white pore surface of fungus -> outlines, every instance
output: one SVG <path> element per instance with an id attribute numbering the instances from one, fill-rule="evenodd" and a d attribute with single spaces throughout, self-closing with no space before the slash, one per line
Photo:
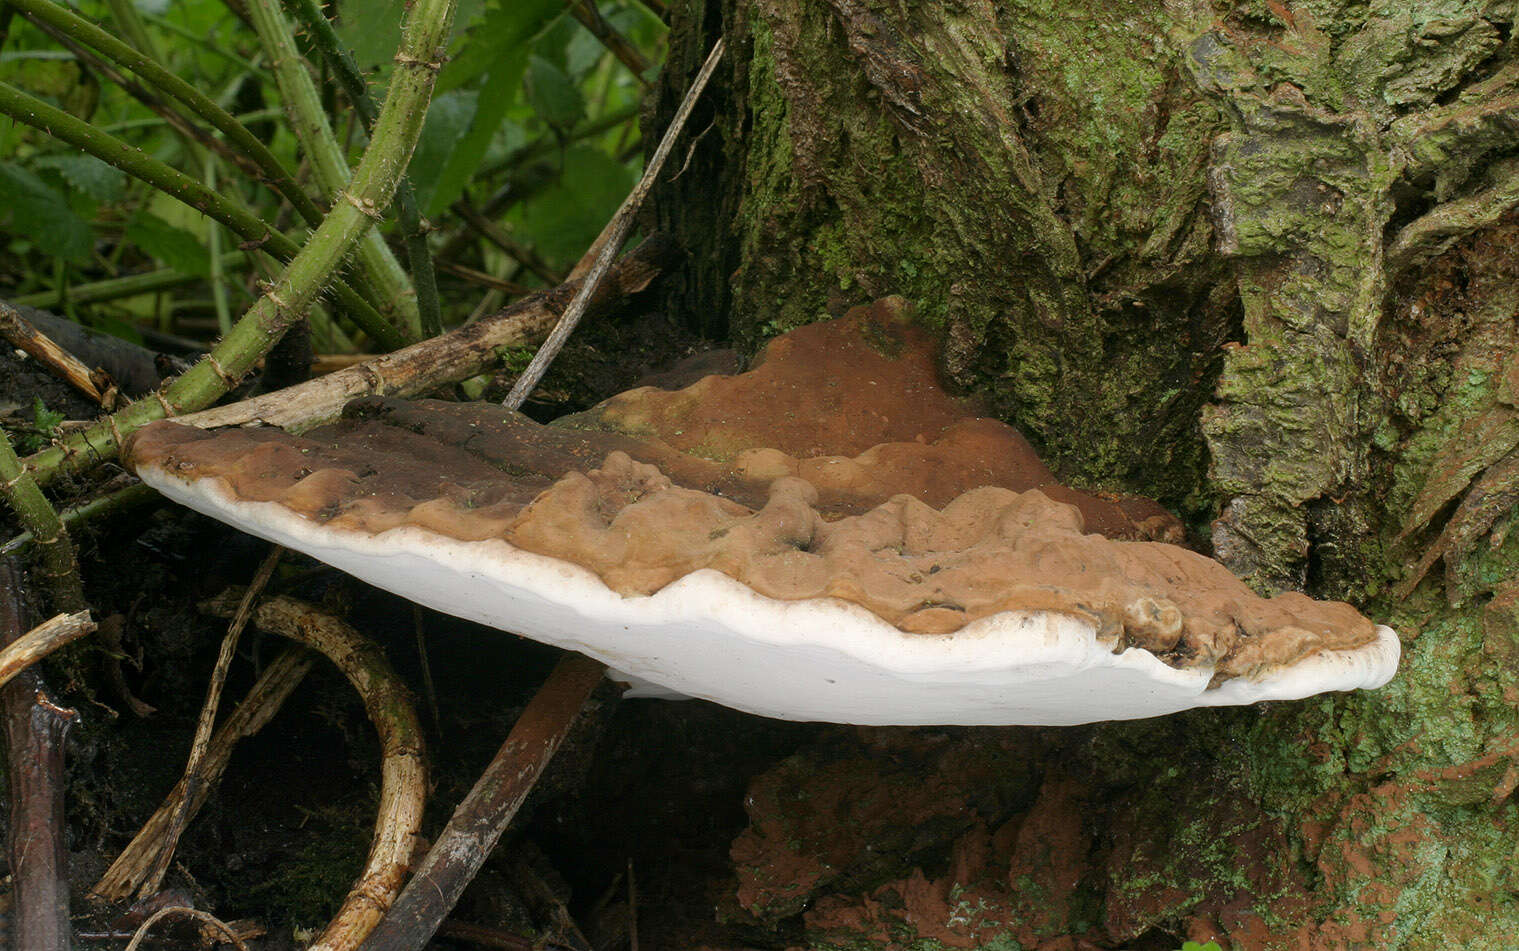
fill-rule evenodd
<path id="1" fill-rule="evenodd" d="M 1140 647 L 1115 653 L 1091 624 L 1076 616 L 1050 611 L 1008 611 L 982 617 L 949 634 L 906 633 L 856 604 L 832 598 L 786 601 L 769 598 L 713 569 L 695 571 L 649 595 L 624 596 L 579 565 L 519 549 L 501 540 L 462 541 L 410 525 L 373 534 L 323 526 L 276 503 L 239 500 L 218 477 L 188 481 L 148 463 L 137 468 L 140 478 L 177 502 L 268 540 L 292 548 L 429 608 L 595 657 L 634 687 L 632 695 L 697 697 L 766 717 L 876 725 L 1066 725 L 1157 716 L 1197 707 L 1241 704 L 1382 686 L 1395 674 L 1400 651 L 1396 633 L 1380 625 L 1373 643 L 1351 650 L 1322 650 L 1254 677 L 1235 677 L 1210 690 L 1210 668 L 1176 669 Z"/>

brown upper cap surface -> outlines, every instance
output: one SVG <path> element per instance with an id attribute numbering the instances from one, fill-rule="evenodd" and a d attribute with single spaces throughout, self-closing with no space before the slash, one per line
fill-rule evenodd
<path id="1" fill-rule="evenodd" d="M 297 437 L 266 428 L 207 432 L 160 422 L 135 433 L 126 449 L 129 465 L 156 467 L 185 480 L 219 478 L 240 500 L 275 503 L 329 527 L 373 534 L 407 524 L 465 541 L 499 538 L 525 550 L 581 564 L 623 595 L 649 594 L 695 570 L 714 568 L 777 600 L 835 597 L 861 605 L 906 632 L 949 633 L 978 618 L 1009 610 L 1049 610 L 1089 619 L 1106 643 L 1146 647 L 1174 667 L 1216 666 L 1220 678 L 1253 673 L 1323 650 L 1351 650 L 1376 641 L 1375 627 L 1347 604 L 1315 602 L 1299 594 L 1260 599 L 1218 563 L 1174 545 L 1130 540 L 1172 534 L 1177 523 L 1151 502 L 1106 500 L 1060 487 L 1019 434 L 942 391 L 934 371 L 931 341 L 884 304 L 777 338 L 755 370 L 733 377 L 710 377 L 682 391 L 634 390 L 570 420 L 571 427 L 539 425 L 493 405 L 367 399 L 351 405 L 344 420 Z"/>

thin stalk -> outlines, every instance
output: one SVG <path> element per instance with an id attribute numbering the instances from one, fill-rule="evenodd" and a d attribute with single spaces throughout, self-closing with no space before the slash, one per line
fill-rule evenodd
<path id="1" fill-rule="evenodd" d="M 38 487 L 31 475 L 21 464 L 8 438 L 0 431 L 0 495 L 4 495 L 15 512 L 22 527 L 35 538 L 49 583 L 52 602 L 57 610 L 70 614 L 88 610 L 72 544 L 56 512 Z"/>
<path id="2" fill-rule="evenodd" d="M 117 18 L 138 48 L 122 42 L 101 28 L 47 0 L 19 0 L 14 5 L 49 32 L 89 46 L 111 60 L 127 68 L 160 91 L 189 107 L 191 111 L 225 134 L 236 150 L 220 142 L 206 143 L 235 157 L 238 149 L 260 177 L 276 189 L 311 226 L 319 223 L 323 213 L 264 144 L 219 104 L 161 66 L 152 48 L 152 41 L 129 0 L 111 0 Z M 397 295 L 382 283 L 376 287 L 362 261 L 360 271 L 349 280 L 377 311 L 389 310 Z M 186 123 L 169 121 L 188 142 L 202 137 L 203 133 Z M 108 77 L 117 78 L 114 70 L 107 72 Z M 148 104 L 162 112 L 162 105 Z"/>
<path id="3" fill-rule="evenodd" d="M 113 65 L 73 40 L 70 36 L 47 23 L 33 24 L 74 56 L 77 60 L 95 70 L 152 111 L 180 137 L 192 154 L 206 148 L 214 149 L 249 175 L 256 177 L 260 173 L 256 163 L 208 131 L 192 123 L 156 94 L 124 75 Z"/>
<path id="4" fill-rule="evenodd" d="M 156 490 L 142 483 L 138 483 L 65 510 L 57 514 L 66 530 L 76 530 L 90 521 L 150 503 L 160 498 Z M 31 531 L 24 531 L 0 546 L 0 558 L 17 554 L 30 545 L 35 537 Z"/>
<path id="5" fill-rule="evenodd" d="M 176 35 L 209 54 L 216 56 L 259 76 L 263 80 L 272 81 L 273 77 L 249 60 L 241 57 L 220 45 L 208 41 L 206 37 L 198 35 L 163 17 L 145 13 L 144 19 L 160 29 Z"/>
<path id="6" fill-rule="evenodd" d="M 98 126 L 102 131 L 113 134 L 160 126 L 166 124 L 166 120 L 161 117 L 144 117 L 146 118 L 130 119 Z M 284 114 L 276 106 L 251 111 L 237 116 L 239 122 L 250 123 L 282 118 Z"/>
<path id="7" fill-rule="evenodd" d="M 91 47 L 107 58 L 125 67 L 167 95 L 181 102 L 223 134 L 242 151 L 254 160 L 267 178 L 267 183 L 285 197 L 309 224 L 317 224 L 322 218 L 321 211 L 284 168 L 277 158 L 253 133 L 191 84 L 168 71 L 148 55 L 128 45 L 98 26 L 50 0 L 8 0 L 9 4 L 30 19 L 50 24 L 79 42 Z"/>
<path id="8" fill-rule="evenodd" d="M 571 15 L 629 70 L 640 85 L 647 87 L 650 82 L 646 76 L 652 66 L 635 45 L 614 28 L 603 16 L 593 0 L 581 0 L 571 5 Z"/>
<path id="9" fill-rule="evenodd" d="M 28 460 L 39 479 L 46 480 L 69 471 L 77 471 L 118 454 L 122 437 L 153 420 L 205 407 L 230 389 L 309 306 L 337 272 L 343 260 L 390 201 L 419 136 L 456 7 L 456 0 L 414 0 L 403 22 L 402 37 L 387 97 L 371 140 L 347 190 L 279 278 L 207 356 L 152 399 L 138 402 Z"/>
<path id="10" fill-rule="evenodd" d="M 203 280 L 199 275 L 187 274 L 168 267 L 157 270 L 84 284 L 72 285 L 68 290 L 68 299 L 77 305 L 122 299 L 174 288 Z M 55 289 L 11 298 L 13 304 L 51 310 L 61 303 L 64 294 Z M 222 270 L 242 269 L 248 266 L 246 255 L 243 251 L 229 251 L 213 258 L 213 266 Z"/>
<path id="11" fill-rule="evenodd" d="M 148 33 L 131 0 L 105 0 L 113 19 L 128 43 L 134 48 L 155 61 L 162 61 L 163 57 L 156 44 Z"/>
<path id="12" fill-rule="evenodd" d="M 192 811 L 189 804 L 200 792 L 200 788 L 207 780 L 203 767 L 211 743 L 227 675 L 241 634 L 252 616 L 253 608 L 270 580 L 284 549 L 278 545 L 272 545 L 245 592 L 224 637 L 210 679 L 185 769 L 183 782 L 189 795 L 180 800 L 168 830 L 159 844 L 159 852 L 146 879 L 140 889 L 140 895 L 145 898 L 158 892 Z"/>
<path id="13" fill-rule="evenodd" d="M 422 219 L 409 176 L 404 175 L 398 185 L 396 197 L 398 215 L 411 269 L 423 337 L 434 337 L 442 332 L 441 311 L 434 268 L 427 238 L 428 227 Z M 368 84 L 330 22 L 314 0 L 287 0 L 287 4 L 305 28 L 344 89 L 367 130 L 371 130 L 377 116 L 377 108 L 369 91 Z"/>
<path id="14" fill-rule="evenodd" d="M 512 410 L 519 410 L 566 342 L 584 313 L 600 282 L 610 269 L 623 242 L 631 231 L 637 210 L 657 179 L 699 96 L 715 70 L 724 52 L 724 41 L 719 37 L 692 83 L 651 158 L 643 175 L 575 270 L 587 267 L 581 287 L 555 328 L 514 384 L 503 405 Z"/>
<path id="15" fill-rule="evenodd" d="M 262 671 L 243 699 L 217 729 L 202 765 L 204 782 L 189 800 L 189 810 L 192 815 L 200 808 L 223 774 L 236 745 L 241 739 L 255 735 L 269 722 L 315 664 L 319 654 L 302 646 L 292 646 L 277 656 Z M 125 900 L 147 875 L 158 845 L 179 808 L 180 799 L 190 794 L 182 778 L 91 890 L 91 894 L 112 901 Z"/>
<path id="16" fill-rule="evenodd" d="M 231 331 L 233 322 L 221 264 L 223 235 L 221 227 L 216 222 L 210 222 L 207 228 L 210 265 L 210 282 L 217 318 L 219 333 L 223 335 Z M 203 176 L 208 187 L 214 191 L 216 187 L 217 165 L 213 158 L 208 154 L 203 159 Z"/>
<path id="17" fill-rule="evenodd" d="M 333 131 L 319 93 L 294 42 L 289 25 L 275 0 L 247 0 L 247 6 L 266 56 L 274 72 L 291 127 L 311 163 L 313 175 L 325 195 L 336 196 L 349 184 L 350 172 L 344 150 Z M 420 322 L 412 284 L 377 230 L 369 230 L 359 241 L 356 260 L 385 300 L 380 309 L 394 308 L 398 319 L 414 338 L 420 331 Z"/>
<path id="18" fill-rule="evenodd" d="M 260 246 L 282 260 L 291 260 L 300 249 L 294 242 L 233 201 L 137 149 L 5 83 L 0 83 L 0 113 L 32 126 L 93 155 L 219 221 L 250 244 Z M 335 284 L 335 295 L 364 330 L 382 346 L 391 350 L 405 344 L 405 338 L 347 284 Z"/>

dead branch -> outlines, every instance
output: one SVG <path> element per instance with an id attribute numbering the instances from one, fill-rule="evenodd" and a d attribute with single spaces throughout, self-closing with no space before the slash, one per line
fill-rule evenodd
<path id="1" fill-rule="evenodd" d="M 580 276 L 580 267 L 586 267 L 582 284 L 561 317 L 528 366 L 518 378 L 503 405 L 512 410 L 519 409 L 537 385 L 589 307 L 603 280 L 608 276 L 616 255 L 629 234 L 638 210 L 661 173 L 665 162 L 698 99 L 721 59 L 724 49 L 723 39 L 718 39 L 689 88 L 650 160 L 642 176 L 577 267 L 574 276 Z M 588 266 L 584 264 L 586 257 L 594 262 Z"/>
<path id="2" fill-rule="evenodd" d="M 8 684 L 11 680 L 34 663 L 59 648 L 96 630 L 97 626 L 87 610 L 72 614 L 60 614 L 10 641 L 0 652 L 0 685 Z"/>
<path id="3" fill-rule="evenodd" d="M 225 769 L 237 741 L 258 732 L 267 724 L 315 663 L 317 654 L 303 647 L 291 647 L 270 663 L 242 701 L 213 736 L 201 765 L 202 785 L 188 800 L 187 816 L 192 816 L 204 802 Z M 92 889 L 92 894 L 113 901 L 125 900 L 149 873 L 160 842 L 173 822 L 179 801 L 187 799 L 186 783 L 183 778 Z"/>
<path id="4" fill-rule="evenodd" d="M 180 799 L 169 829 L 159 844 L 159 851 L 151 871 L 139 890 L 139 898 L 145 898 L 159 890 L 188 819 L 188 805 L 206 782 L 201 768 L 208 751 L 224 685 L 239 638 L 251 616 L 253 607 L 270 579 L 284 549 L 277 545 L 273 545 L 257 570 L 236 611 L 221 644 L 198 721 L 183 779 L 189 795 Z"/>
<path id="5" fill-rule="evenodd" d="M 159 909 L 140 925 L 127 946 L 126 951 L 136 951 L 146 938 L 153 925 L 168 916 L 190 917 L 209 926 L 222 935 L 240 951 L 247 951 L 247 946 L 236 931 L 228 924 L 208 913 L 188 906 L 177 905 Z"/>
<path id="6" fill-rule="evenodd" d="M 294 599 L 281 596 L 268 599 L 254 611 L 253 620 L 260 629 L 289 638 L 318 650 L 335 663 L 359 693 L 380 737 L 382 748 L 382 780 L 375 833 L 366 865 L 336 915 L 307 951 L 347 951 L 359 945 L 391 907 L 406 876 L 420 826 L 427 788 L 423 733 L 405 687 L 385 659 L 382 651 L 344 621 Z M 224 595 L 204 606 L 214 614 L 230 613 L 236 601 Z"/>
<path id="7" fill-rule="evenodd" d="M 25 319 L 21 313 L 10 304 L 0 301 L 0 338 L 28 354 L 53 373 L 83 393 L 94 402 L 101 403 L 104 397 L 96 384 L 88 367 Z"/>
<path id="8" fill-rule="evenodd" d="M 361 947 L 363 951 L 416 951 L 427 943 L 480 868 L 569 731 L 581 708 L 602 678 L 603 665 L 581 655 L 567 653 L 521 715 L 493 760 L 459 806 L 399 898 Z"/>
<path id="9" fill-rule="evenodd" d="M 12 946 L 30 951 L 68 951 L 71 940 L 63 800 L 65 736 L 78 714 L 53 703 L 34 671 L 27 671 L 0 691 L 0 708 L 3 712 L 8 755 L 9 801 L 8 847 L 16 910 Z M 13 644 L 24 636 L 26 609 L 22 602 L 22 573 L 13 558 L 0 558 L 0 643 Z"/>
<path id="10" fill-rule="evenodd" d="M 336 418 L 349 400 L 372 395 L 407 397 L 479 374 L 495 362 L 497 349 L 537 341 L 549 332 L 580 286 L 577 280 L 527 298 L 493 315 L 445 334 L 375 359 L 284 390 L 225 406 L 179 417 L 176 421 L 205 428 L 260 423 L 294 429 L 310 428 Z M 671 240 L 655 234 L 625 256 L 594 295 L 590 312 L 608 313 L 627 297 L 645 288 L 672 263 L 678 254 Z"/>

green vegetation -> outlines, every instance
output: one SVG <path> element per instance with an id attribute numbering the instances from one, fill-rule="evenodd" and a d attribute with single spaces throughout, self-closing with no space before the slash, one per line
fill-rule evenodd
<path id="1" fill-rule="evenodd" d="M 650 66 L 662 57 L 665 26 L 637 0 L 606 0 L 595 10 L 554 0 L 433 0 L 429 3 L 353 0 L 321 9 L 309 1 L 231 6 L 212 0 L 165 4 L 88 0 L 74 9 L 47 0 L 20 0 L 0 15 L 0 298 L 35 300 L 93 326 L 129 337 L 147 330 L 217 344 L 216 363 L 193 368 L 164 395 L 175 413 L 207 405 L 252 366 L 292 321 L 309 320 L 320 353 L 391 349 L 501 304 L 502 289 L 555 283 L 574 265 L 636 179 L 643 151 L 636 121 Z M 164 411 L 152 400 L 29 461 L 43 484 L 85 455 L 110 456 L 118 438 Z"/>

